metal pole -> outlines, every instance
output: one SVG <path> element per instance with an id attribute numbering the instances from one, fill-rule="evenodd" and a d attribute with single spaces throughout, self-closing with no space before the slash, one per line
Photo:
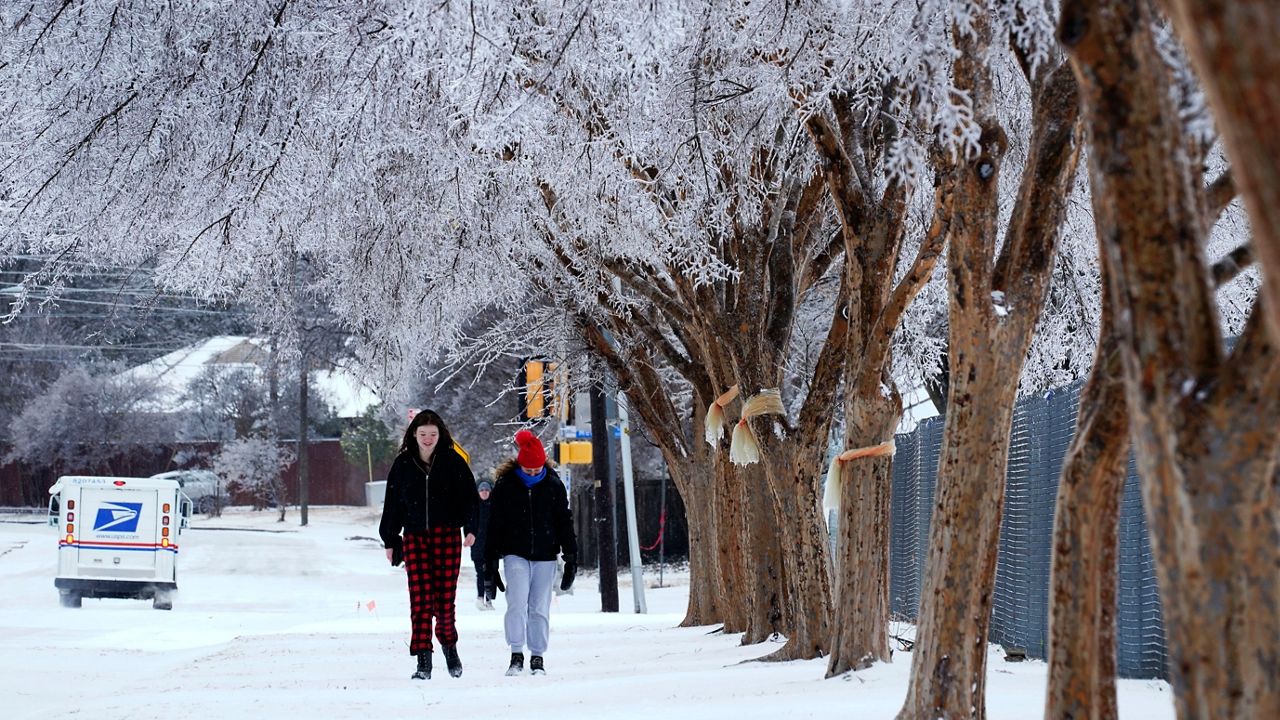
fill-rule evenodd
<path id="1" fill-rule="evenodd" d="M 298 451 L 297 467 L 300 511 L 300 524 L 304 526 L 308 525 L 309 498 L 309 443 L 308 430 L 309 360 L 304 343 L 300 364 L 299 408 Z M 283 515 L 285 504 L 281 501 Z"/>
<path id="2" fill-rule="evenodd" d="M 665 562 L 665 532 L 664 523 L 660 522 L 658 544 L 659 542 L 659 568 L 660 572 L 659 583 L 659 588 L 664 587 L 663 583 Z M 665 500 L 667 478 L 664 474 L 661 479 L 660 492 L 660 518 L 665 518 L 666 511 Z"/>
<path id="3" fill-rule="evenodd" d="M 609 464 L 609 435 L 605 407 L 605 394 L 600 384 L 593 384 L 590 393 L 590 407 L 592 431 L 592 457 L 595 491 L 594 519 L 596 530 L 600 578 L 601 608 L 603 612 L 618 612 L 616 533 L 613 523 L 614 489 Z"/>
<path id="4" fill-rule="evenodd" d="M 624 395 L 619 393 L 617 400 L 621 455 L 628 538 L 628 545 L 636 613 L 648 613 L 644 594 L 643 565 L 641 557 L 637 521 L 635 485 L 632 463 L 629 430 L 629 416 Z"/>

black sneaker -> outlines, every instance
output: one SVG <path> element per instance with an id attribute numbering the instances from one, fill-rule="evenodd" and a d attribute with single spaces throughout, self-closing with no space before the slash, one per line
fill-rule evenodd
<path id="1" fill-rule="evenodd" d="M 546 675 L 543 662 L 543 657 L 538 655 L 533 655 L 530 659 L 530 675 Z"/>
<path id="2" fill-rule="evenodd" d="M 523 671 L 524 665 L 524 658 L 522 653 L 512 653 L 509 667 L 506 672 L 506 676 L 514 676 L 518 675 Z"/>
<path id="3" fill-rule="evenodd" d="M 446 662 L 449 674 L 455 678 L 461 677 L 463 668 L 455 645 L 444 645 L 442 649 Z"/>
<path id="4" fill-rule="evenodd" d="M 419 680 L 430 679 L 432 670 L 432 653 L 429 651 L 417 654 L 417 668 L 411 677 L 411 679 Z"/>

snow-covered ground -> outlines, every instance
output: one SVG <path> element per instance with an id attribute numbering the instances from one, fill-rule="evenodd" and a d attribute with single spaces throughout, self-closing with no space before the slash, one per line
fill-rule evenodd
<path id="1" fill-rule="evenodd" d="M 403 571 L 389 567 L 376 537 L 377 514 L 363 508 L 316 508 L 307 528 L 299 528 L 294 510 L 282 525 L 273 514 L 234 510 L 221 519 L 198 518 L 181 539 L 179 593 L 172 612 L 157 611 L 144 601 L 86 600 L 80 610 L 60 608 L 52 582 L 57 544 L 56 529 L 21 518 L 0 517 L 0 693 L 6 720 L 64 717 L 79 712 L 96 720 L 162 718 L 481 718 L 662 718 L 673 711 L 690 718 L 893 718 L 905 694 L 910 656 L 899 652 L 892 664 L 825 681 L 823 660 L 770 664 L 745 662 L 773 650 L 773 646 L 740 647 L 738 637 L 712 634 L 713 628 L 679 628 L 687 597 L 687 575 L 666 573 L 666 587 L 647 589 L 648 615 L 634 615 L 629 573 L 620 574 L 622 614 L 601 614 L 594 577 L 580 578 L 575 595 L 555 598 L 546 677 L 504 677 L 509 652 L 502 638 L 502 612 L 480 612 L 473 604 L 474 575 L 465 558 L 458 603 L 459 649 L 466 671 L 461 679 L 448 678 L 437 650 L 434 680 L 410 681 L 414 661 L 408 654 L 408 601 Z M 1020 720 L 1041 715 L 1046 674 L 1043 662 L 1007 663 L 993 650 L 988 682 L 988 717 Z M 1121 718 L 1174 718 L 1168 685 L 1157 681 L 1120 682 Z"/>

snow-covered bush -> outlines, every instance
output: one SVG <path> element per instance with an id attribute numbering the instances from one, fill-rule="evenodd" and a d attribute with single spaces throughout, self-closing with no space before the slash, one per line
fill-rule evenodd
<path id="1" fill-rule="evenodd" d="M 259 509 L 269 504 L 283 509 L 287 501 L 287 494 L 282 472 L 295 458 L 294 453 L 270 438 L 243 438 L 225 444 L 214 460 L 214 471 L 226 480 L 229 489 L 250 494 L 254 499 L 254 506 Z"/>
<path id="2" fill-rule="evenodd" d="M 43 393 L 33 398 L 10 424 L 13 447 L 4 459 L 8 462 L 22 462 L 37 468 L 53 468 L 57 471 L 114 474 L 125 472 L 130 458 L 173 442 L 175 437 L 172 425 L 165 417 L 152 411 L 158 390 L 154 383 L 135 377 L 116 374 L 117 368 L 95 371 L 89 367 L 75 366 L 63 374 Z"/>

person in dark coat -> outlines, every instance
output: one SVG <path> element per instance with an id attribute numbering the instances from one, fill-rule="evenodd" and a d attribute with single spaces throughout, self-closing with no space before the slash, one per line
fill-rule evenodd
<path id="1" fill-rule="evenodd" d="M 491 498 L 492 505 L 486 545 L 487 575 L 498 589 L 506 592 L 507 608 L 504 619 L 505 637 L 512 653 L 507 675 L 517 675 L 524 670 L 524 649 L 527 643 L 530 655 L 530 674 L 545 675 L 544 654 L 549 644 L 549 611 L 558 554 L 562 555 L 565 564 L 561 590 L 569 590 L 575 577 L 577 547 L 566 488 L 556 472 L 547 462 L 543 444 L 531 431 L 522 430 L 516 433 L 517 456 L 499 469 Z M 504 588 L 498 565 L 499 558 L 507 581 Z"/>
<path id="2" fill-rule="evenodd" d="M 491 611 L 495 609 L 492 603 L 495 592 L 493 584 L 487 581 L 485 555 L 487 532 L 491 508 L 490 494 L 494 483 L 487 479 L 483 479 L 476 485 L 479 499 L 475 519 L 472 523 L 475 533 L 475 543 L 470 547 L 471 558 L 475 568 L 477 584 L 477 592 L 476 607 L 482 611 Z"/>
<path id="3" fill-rule="evenodd" d="M 445 422 L 435 413 L 425 409 L 414 416 L 405 433 L 400 450 L 388 474 L 385 500 L 379 532 L 392 566 L 405 565 L 410 596 L 412 633 L 409 651 L 418 658 L 414 679 L 430 679 L 432 667 L 432 623 L 451 676 L 460 677 L 463 668 L 456 647 L 458 635 L 455 623 L 455 601 L 463 546 L 470 546 L 476 541 L 472 524 L 478 498 L 474 478 L 465 458 L 458 452 Z"/>

